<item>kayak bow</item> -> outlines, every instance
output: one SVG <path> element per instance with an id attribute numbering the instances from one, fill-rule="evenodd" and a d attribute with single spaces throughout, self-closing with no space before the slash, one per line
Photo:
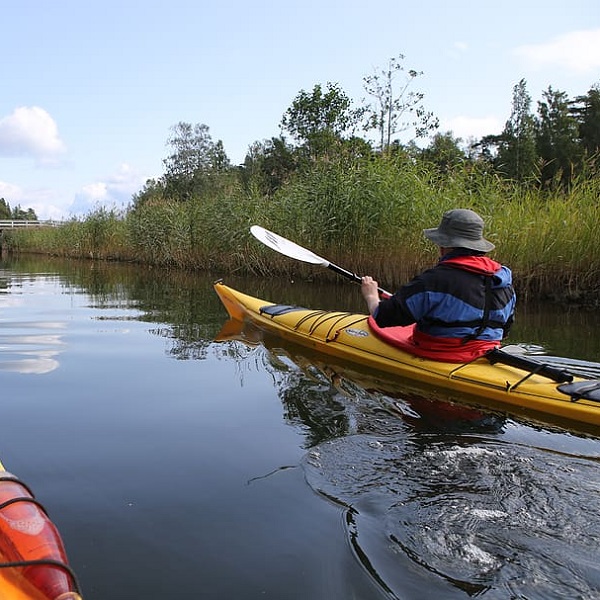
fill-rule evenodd
<path id="1" fill-rule="evenodd" d="M 294 306 L 280 305 L 244 294 L 217 281 L 214 288 L 231 318 L 237 321 L 248 321 L 283 338 L 330 356 L 381 372 L 435 391 L 442 390 L 487 403 L 492 403 L 509 411 L 520 412 L 526 411 L 596 427 L 600 425 L 600 397 L 598 390 L 600 383 L 569 376 L 561 384 L 544 374 L 546 364 L 533 360 L 512 356 L 508 360 L 504 351 L 489 358 L 481 357 L 467 363 L 441 362 L 418 357 L 379 339 L 369 327 L 368 316 L 364 314 L 308 309 Z"/>
<path id="2" fill-rule="evenodd" d="M 68 564 L 65 549 L 58 530 L 27 486 L 6 470 L 0 462 L 0 598 L 14 600 L 81 600 L 78 583 Z"/>

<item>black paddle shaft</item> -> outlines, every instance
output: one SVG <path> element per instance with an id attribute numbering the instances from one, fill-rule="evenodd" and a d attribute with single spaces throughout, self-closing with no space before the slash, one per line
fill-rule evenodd
<path id="1" fill-rule="evenodd" d="M 522 369 L 548 378 L 560 383 L 573 381 L 573 375 L 567 371 L 548 365 L 536 360 L 511 354 L 496 348 L 490 351 L 485 355 L 491 364 L 500 363 Z"/>
<path id="2" fill-rule="evenodd" d="M 362 278 L 358 275 L 339 266 L 332 263 L 328 263 L 327 268 L 328 268 L 336 273 L 345 277 L 359 284 L 363 283 L 362 282 Z M 391 296 L 392 294 L 378 286 L 378 291 L 381 296 L 385 298 Z"/>

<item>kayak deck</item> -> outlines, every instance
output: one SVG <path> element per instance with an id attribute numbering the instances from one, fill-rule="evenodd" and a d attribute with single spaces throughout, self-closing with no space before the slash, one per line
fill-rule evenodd
<path id="1" fill-rule="evenodd" d="M 283 338 L 328 355 L 404 379 L 408 379 L 436 390 L 444 390 L 495 402 L 506 408 L 513 407 L 600 427 L 600 402 L 587 398 L 576 398 L 560 390 L 556 382 L 535 373 L 504 364 L 494 364 L 482 357 L 467 363 L 453 363 L 436 361 L 415 356 L 399 348 L 391 346 L 377 337 L 369 327 L 368 315 L 334 311 L 316 310 L 277 304 L 244 294 L 219 282 L 214 285 L 215 290 L 232 319 L 251 322 Z M 574 376 L 573 381 L 575 386 L 586 380 Z"/>

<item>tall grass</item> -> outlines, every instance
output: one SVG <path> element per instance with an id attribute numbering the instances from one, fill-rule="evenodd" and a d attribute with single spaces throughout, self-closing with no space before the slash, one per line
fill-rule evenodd
<path id="1" fill-rule="evenodd" d="M 124 215 L 117 211 L 101 208 L 94 211 L 85 218 L 73 218 L 63 223 L 58 227 L 51 227 L 18 229 L 5 235 L 9 249 L 22 252 L 36 252 L 59 256 L 99 259 L 120 260 L 130 260 L 132 256 L 130 250 L 127 227 Z"/>
<path id="2" fill-rule="evenodd" d="M 518 195 L 505 205 L 501 215 L 495 215 L 491 225 L 498 240 L 498 255 L 509 264 L 514 265 L 515 272 L 522 281 L 523 292 L 533 295 L 559 296 L 577 300 L 592 292 L 600 290 L 600 254 L 597 241 L 600 219 L 600 181 L 588 180 L 576 183 L 569 194 L 549 193 L 542 196 L 529 193 Z"/>
<path id="3" fill-rule="evenodd" d="M 422 236 L 422 229 L 437 225 L 444 210 L 460 207 L 476 209 L 486 220 L 485 236 L 497 245 L 492 257 L 512 267 L 520 294 L 542 297 L 560 296 L 575 299 L 595 295 L 600 287 L 600 251 L 596 238 L 600 216 L 600 182 L 592 177 L 575 183 L 568 193 L 539 191 L 514 185 L 471 165 L 443 174 L 425 163 L 400 157 L 357 161 L 322 161 L 306 172 L 297 174 L 273 196 L 260 195 L 257 186 L 244 186 L 230 175 L 211 192 L 184 203 L 173 200 L 150 201 L 123 214 L 99 209 L 82 220 L 72 220 L 55 229 L 17 231 L 10 240 L 17 251 L 49 253 L 64 256 L 125 260 L 175 268 L 287 275 L 333 276 L 326 270 L 302 265 L 261 246 L 248 232 L 254 222 L 268 228 L 355 272 L 372 274 L 386 287 L 394 287 L 436 261 L 436 249 Z"/>

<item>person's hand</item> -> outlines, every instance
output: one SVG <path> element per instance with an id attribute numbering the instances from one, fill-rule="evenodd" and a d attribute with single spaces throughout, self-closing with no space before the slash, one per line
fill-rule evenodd
<path id="1" fill-rule="evenodd" d="M 370 314 L 373 314 L 379 304 L 378 282 L 374 280 L 371 276 L 365 276 L 361 278 L 361 292 L 367 304 Z"/>
<path id="2" fill-rule="evenodd" d="M 361 278 L 361 289 L 364 297 L 365 296 L 374 294 L 378 295 L 378 282 L 374 280 L 371 276 L 365 276 Z"/>

